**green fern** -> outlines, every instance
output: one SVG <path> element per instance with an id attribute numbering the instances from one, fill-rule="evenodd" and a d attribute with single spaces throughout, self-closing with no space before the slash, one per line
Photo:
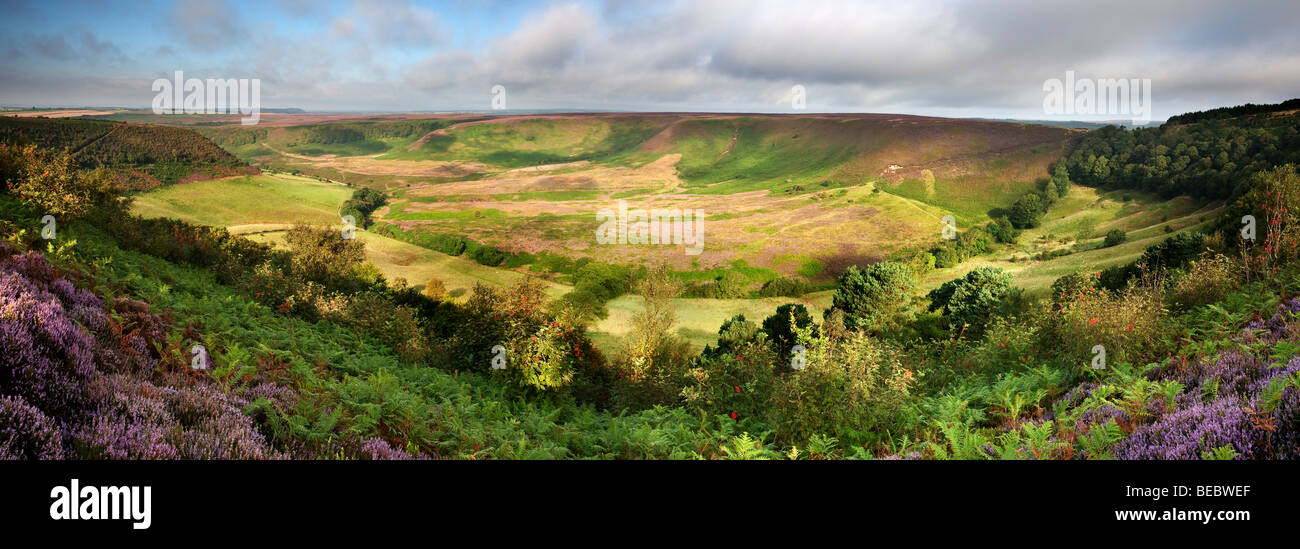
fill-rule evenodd
<path id="1" fill-rule="evenodd" d="M 1215 448 L 1212 450 L 1203 451 L 1201 456 L 1203 460 L 1232 460 L 1239 456 L 1238 452 L 1229 444 Z"/>
<path id="2" fill-rule="evenodd" d="M 1080 445 L 1086 453 L 1089 459 L 1113 459 L 1113 456 L 1106 450 L 1124 437 L 1123 432 L 1113 419 L 1109 419 L 1106 423 L 1101 425 L 1093 424 L 1085 435 L 1079 438 Z"/>

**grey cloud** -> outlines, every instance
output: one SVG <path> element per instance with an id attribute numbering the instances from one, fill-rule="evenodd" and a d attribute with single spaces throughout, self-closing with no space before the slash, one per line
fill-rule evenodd
<path id="1" fill-rule="evenodd" d="M 192 46 L 207 49 L 224 49 L 240 45 L 249 35 L 238 11 L 225 0 L 181 0 L 175 4 L 167 22 L 171 30 L 177 33 Z"/>

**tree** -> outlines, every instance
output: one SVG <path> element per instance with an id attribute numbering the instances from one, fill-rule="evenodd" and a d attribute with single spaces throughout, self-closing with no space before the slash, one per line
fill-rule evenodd
<path id="1" fill-rule="evenodd" d="M 963 277 L 949 281 L 926 295 L 932 301 L 928 309 L 932 311 L 941 311 L 949 320 L 950 325 L 955 326 L 969 325 L 980 329 L 997 312 L 1012 299 L 1020 295 L 1021 290 L 1014 285 L 1012 275 L 997 267 L 981 267 L 970 272 Z"/>
<path id="2" fill-rule="evenodd" d="M 1183 266 L 1200 255 L 1204 248 L 1205 234 L 1200 232 L 1181 233 L 1147 248 L 1138 263 L 1145 263 L 1148 269 L 1175 269 Z"/>
<path id="3" fill-rule="evenodd" d="M 666 264 L 662 264 L 647 272 L 646 277 L 635 284 L 634 289 L 644 300 L 644 309 L 633 315 L 631 331 L 624 340 L 623 359 L 632 381 L 644 382 L 666 388 L 671 382 L 671 376 L 668 372 L 664 350 L 672 346 L 677 339 L 671 329 L 676 320 L 671 301 L 682 294 L 683 283 L 674 277 Z"/>
<path id="4" fill-rule="evenodd" d="M 435 301 L 440 300 L 445 296 L 445 285 L 439 278 L 431 278 L 426 284 L 422 294 Z"/>
<path id="5" fill-rule="evenodd" d="M 998 217 L 989 223 L 987 231 L 994 237 L 997 242 L 1010 244 L 1015 242 L 1019 235 L 1019 233 L 1007 218 L 1003 217 Z"/>
<path id="6" fill-rule="evenodd" d="M 285 241 L 290 250 L 294 273 L 307 279 L 329 286 L 338 285 L 348 278 L 354 266 L 364 261 L 364 245 L 359 240 L 343 238 L 342 230 L 298 224 L 286 232 Z"/>
<path id="7" fill-rule="evenodd" d="M 1042 196 L 1036 193 L 1030 193 L 1023 196 L 1012 205 L 1008 217 L 1013 226 L 1019 229 L 1032 228 L 1038 226 L 1040 217 L 1046 212 L 1047 205 Z"/>
<path id="8" fill-rule="evenodd" d="M 1113 229 L 1107 232 L 1105 239 L 1103 243 L 1103 247 L 1112 247 L 1121 244 L 1127 240 L 1127 235 L 1122 229 Z"/>
<path id="9" fill-rule="evenodd" d="M 1065 197 L 1068 193 L 1070 183 L 1068 170 L 1064 163 L 1061 163 L 1056 166 L 1050 183 L 1055 186 L 1058 196 Z"/>
<path id="10" fill-rule="evenodd" d="M 910 296 L 916 285 L 911 269 L 898 263 L 885 261 L 870 265 L 861 270 L 851 265 L 840 278 L 833 296 L 832 308 L 843 311 L 845 318 L 845 327 L 849 329 L 874 329 L 889 322 L 905 310 Z"/>
<path id="11" fill-rule="evenodd" d="M 765 319 L 762 323 L 762 328 L 775 345 L 779 356 L 788 358 L 791 348 L 796 344 L 796 329 L 806 329 L 813 326 L 813 321 L 805 306 L 797 303 L 788 303 L 778 307 L 775 313 Z"/>
<path id="12" fill-rule="evenodd" d="M 9 191 L 37 208 L 42 215 L 49 214 L 61 221 L 81 217 L 88 213 L 95 204 L 111 195 L 114 177 L 106 168 L 88 172 L 78 172 L 67 153 L 51 153 L 39 149 L 33 144 L 17 150 L 16 159 L 18 165 L 17 176 L 8 182 Z"/>

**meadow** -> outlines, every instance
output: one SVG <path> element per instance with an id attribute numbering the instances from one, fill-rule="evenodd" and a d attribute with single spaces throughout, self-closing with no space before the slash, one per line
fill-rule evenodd
<path id="1" fill-rule="evenodd" d="M 202 126 L 198 130 L 267 174 L 168 187 L 138 196 L 135 213 L 226 227 L 258 241 L 276 243 L 294 222 L 328 224 L 355 187 L 384 190 L 389 202 L 372 214 L 375 221 L 414 234 L 457 234 L 526 259 L 506 265 L 483 265 L 464 256 L 450 256 L 371 231 L 360 231 L 368 257 L 389 279 L 402 279 L 417 289 L 436 277 L 453 299 L 466 296 L 477 282 L 504 288 L 526 275 L 544 277 L 548 295 L 557 297 L 573 290 L 573 274 L 526 261 L 542 254 L 614 264 L 648 265 L 666 261 L 686 282 L 709 282 L 734 272 L 744 276 L 747 296 L 723 300 L 686 296 L 673 299 L 677 333 L 696 348 L 716 342 L 718 326 L 735 314 L 761 320 L 785 302 L 802 302 L 815 311 L 829 307 L 832 292 L 825 289 L 845 268 L 899 256 L 936 243 L 943 216 L 954 215 L 961 228 L 981 223 L 1041 182 L 1049 164 L 1078 134 L 1073 130 L 1003 123 L 884 116 L 764 117 L 665 115 L 526 116 L 455 120 L 342 119 L 299 125 L 291 114 L 266 127 Z M 1032 296 L 1043 296 L 1056 277 L 1081 270 L 1099 270 L 1134 260 L 1145 247 L 1175 231 L 1196 229 L 1213 211 L 1193 212 L 1188 203 L 1135 192 L 1107 193 L 1077 186 L 1018 240 L 954 267 L 935 269 L 920 280 L 924 290 L 983 266 L 1004 267 Z M 642 207 L 693 208 L 708 215 L 706 252 L 687 256 L 679 247 L 594 245 L 595 211 L 621 199 Z M 617 349 L 642 301 L 633 294 L 605 301 L 606 316 L 592 321 L 593 338 L 607 353 Z M 813 286 L 803 298 L 758 297 L 759 287 L 779 276 L 805 280 Z M 1094 249 L 1110 228 L 1124 228 L 1133 238 L 1116 248 Z M 1071 254 L 1039 260 L 1034 254 L 1067 248 Z"/>

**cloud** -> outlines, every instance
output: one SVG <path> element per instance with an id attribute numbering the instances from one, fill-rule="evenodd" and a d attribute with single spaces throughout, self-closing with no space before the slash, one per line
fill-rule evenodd
<path id="1" fill-rule="evenodd" d="M 331 24 L 331 30 L 336 36 L 367 41 L 381 48 L 426 48 L 440 43 L 444 38 L 444 32 L 441 28 L 438 16 L 431 10 L 396 0 L 357 0 L 348 12 L 337 17 Z"/>
<path id="2" fill-rule="evenodd" d="M 62 36 L 54 35 L 43 35 L 36 37 L 28 38 L 36 52 L 46 57 L 57 60 L 68 60 L 72 59 L 76 56 L 68 43 Z"/>
<path id="3" fill-rule="evenodd" d="M 227 0 L 179 0 L 175 4 L 168 20 L 169 26 L 176 32 L 191 46 L 208 49 L 222 49 L 231 47 L 239 44 L 250 36 L 239 12 Z"/>
<path id="4" fill-rule="evenodd" d="M 967 116 L 1041 116 L 1042 82 L 1071 70 L 1083 78 L 1152 78 L 1157 117 L 1226 104 L 1282 100 L 1300 91 L 1300 34 L 1293 31 L 1300 4 L 1291 0 L 1264 0 L 1227 5 L 1211 0 L 1097 0 L 1086 7 L 1026 0 L 822 0 L 802 3 L 777 0 L 554 1 L 531 5 L 448 2 L 429 6 L 394 0 L 354 0 L 342 5 L 310 6 L 299 0 L 276 0 L 278 8 L 240 13 L 227 1 L 179 0 L 162 19 L 178 39 L 170 44 L 142 43 L 99 29 L 89 37 L 43 29 L 29 40 L 8 39 L 0 45 L 27 55 L 70 62 L 93 51 L 107 59 L 126 59 L 122 52 L 159 52 L 133 61 L 145 75 L 169 71 L 173 64 L 264 79 L 264 99 L 286 106 L 351 109 L 479 109 L 487 107 L 492 84 L 507 85 L 511 108 L 788 111 L 791 85 L 806 86 L 809 110 L 896 112 Z M 13 60 L 0 62 L 9 71 L 42 69 Z"/>

